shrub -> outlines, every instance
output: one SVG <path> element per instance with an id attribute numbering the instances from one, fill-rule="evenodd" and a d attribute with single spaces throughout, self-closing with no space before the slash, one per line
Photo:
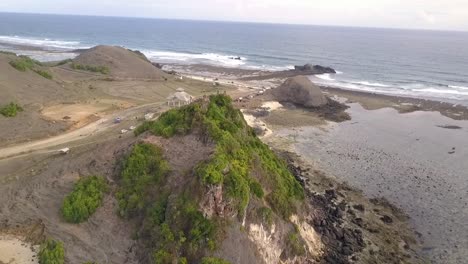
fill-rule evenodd
<path id="1" fill-rule="evenodd" d="M 98 73 L 105 74 L 109 74 L 110 72 L 109 68 L 105 66 L 88 65 L 84 65 L 75 63 L 71 63 L 71 68 L 79 70 L 83 70 Z"/>
<path id="2" fill-rule="evenodd" d="M 72 59 L 67 59 L 60 61 L 55 64 L 55 66 L 59 66 L 64 65 L 73 61 Z"/>
<path id="3" fill-rule="evenodd" d="M 18 59 L 11 61 L 10 60 L 10 65 L 16 69 L 20 71 L 24 72 L 29 69 L 31 69 L 35 66 L 41 66 L 42 64 L 38 61 L 33 59 L 26 56 L 19 56 Z"/>
<path id="4" fill-rule="evenodd" d="M 172 202 L 169 207 L 169 191 L 163 191 L 164 182 L 169 171 L 169 166 L 163 157 L 162 152 L 158 147 L 147 143 L 140 143 L 135 145 L 130 154 L 124 161 L 119 190 L 117 196 L 122 216 L 131 217 L 139 216 L 142 221 L 141 235 L 148 239 L 151 246 L 153 263 L 188 263 L 187 259 L 199 260 L 205 249 L 214 249 L 217 226 L 213 221 L 206 218 L 198 209 L 198 205 L 194 200 L 190 191 L 188 196 L 182 193 L 178 196 L 171 195 Z"/>
<path id="5" fill-rule="evenodd" d="M 296 230 L 295 232 L 291 232 L 288 236 L 287 244 L 289 251 L 290 249 L 291 254 L 297 256 L 304 255 L 306 252 L 304 247 L 304 243 L 301 237 Z"/>
<path id="6" fill-rule="evenodd" d="M 34 70 L 34 72 L 35 72 L 43 77 L 48 79 L 52 79 L 52 77 L 51 73 L 43 70 Z"/>
<path id="7" fill-rule="evenodd" d="M 15 103 L 11 102 L 9 104 L 0 108 L 0 114 L 1 114 L 6 117 L 14 117 L 16 116 L 18 112 L 22 112 L 23 110 L 23 108 L 19 105 Z"/>
<path id="8" fill-rule="evenodd" d="M 39 263 L 42 264 L 63 264 L 64 262 L 64 251 L 63 244 L 54 240 L 48 239 L 50 240 L 47 240 L 41 245 L 39 253 Z"/>
<path id="9" fill-rule="evenodd" d="M 85 221 L 96 211 L 99 206 L 101 206 L 104 193 L 107 189 L 107 185 L 103 177 L 91 176 L 90 177 L 82 178 L 76 183 L 73 191 L 64 199 L 62 207 L 62 212 L 63 216 L 67 222 L 75 223 L 79 223 Z"/>
<path id="10" fill-rule="evenodd" d="M 262 222 L 267 224 L 267 226 L 271 226 L 273 222 L 273 213 L 271 209 L 267 207 L 262 207 L 257 209 L 257 215 L 261 220 Z"/>
<path id="11" fill-rule="evenodd" d="M 26 56 L 19 56 L 17 60 L 10 61 L 10 65 L 16 69 L 20 71 L 24 72 L 27 70 L 32 70 L 43 77 L 48 79 L 52 79 L 52 76 L 50 72 L 43 70 L 37 68 L 37 66 L 42 66 L 42 63 Z"/>
<path id="12" fill-rule="evenodd" d="M 144 143 L 140 143 L 135 145 L 131 153 L 124 163 L 121 175 L 121 187 L 117 193 L 120 210 L 120 214 L 123 216 L 128 216 L 145 208 L 147 191 L 149 187 L 163 180 L 169 171 L 169 167 L 166 161 L 163 159 L 162 152 L 159 148 L 151 144 Z"/>
<path id="13" fill-rule="evenodd" d="M 260 183 L 254 180 L 251 180 L 250 185 L 250 191 L 258 198 L 263 198 L 264 194 L 263 188 L 262 187 Z"/>

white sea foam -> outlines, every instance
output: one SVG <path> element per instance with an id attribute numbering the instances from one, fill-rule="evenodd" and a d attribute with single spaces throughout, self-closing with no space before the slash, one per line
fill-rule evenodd
<path id="1" fill-rule="evenodd" d="M 361 91 L 394 95 L 411 96 L 417 97 L 440 98 L 460 100 L 468 100 L 468 87 L 458 86 L 431 86 L 423 83 L 401 84 L 393 84 L 387 83 L 385 84 L 373 81 L 358 81 L 341 79 L 339 78 L 335 80 L 331 76 L 322 74 L 311 78 L 311 80 L 319 84 L 351 90 Z"/>
<path id="2" fill-rule="evenodd" d="M 233 55 L 226 55 L 214 53 L 204 53 L 198 54 L 184 53 L 164 51 L 142 50 L 143 53 L 151 60 L 162 62 L 173 62 L 193 64 L 194 63 L 206 63 L 224 66 L 231 67 L 238 67 L 246 64 L 246 58 L 242 57 L 239 59 L 234 59 L 239 56 Z"/>
<path id="3" fill-rule="evenodd" d="M 464 86 L 451 85 L 447 86 L 450 88 L 462 90 L 468 90 L 468 87 Z"/>
<path id="4" fill-rule="evenodd" d="M 242 67 L 249 69 L 260 70 L 273 71 L 277 71 L 290 70 L 294 69 L 294 65 L 279 66 L 263 65 L 245 65 Z"/>
<path id="5" fill-rule="evenodd" d="M 355 81 L 357 82 L 352 82 L 355 84 L 367 86 L 380 87 L 390 87 L 390 85 L 380 83 L 376 82 L 362 81 Z"/>
<path id="6" fill-rule="evenodd" d="M 414 90 L 414 92 L 430 93 L 437 94 L 442 94 L 440 95 L 446 94 L 459 95 L 468 96 L 468 90 L 467 92 L 463 92 L 455 90 L 448 89 L 432 88 L 423 88 L 425 89 Z"/>
<path id="7" fill-rule="evenodd" d="M 0 36 L 0 43 L 3 43 L 15 45 L 19 45 L 39 47 L 43 47 L 47 48 L 47 47 L 63 49 L 68 49 L 89 48 L 86 46 L 82 46 L 80 42 L 78 41 L 53 40 L 46 38 L 40 39 L 42 38 L 31 38 L 16 36 Z"/>
<path id="8" fill-rule="evenodd" d="M 315 77 L 316 77 L 323 80 L 330 81 L 334 81 L 336 80 L 332 78 L 331 75 L 331 74 L 326 73 L 324 74 L 315 75 Z"/>

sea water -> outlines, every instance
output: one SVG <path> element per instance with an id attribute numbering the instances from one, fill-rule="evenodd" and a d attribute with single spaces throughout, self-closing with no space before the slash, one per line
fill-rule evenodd
<path id="1" fill-rule="evenodd" d="M 0 13 L 0 50 L 8 50 L 23 54 L 30 55 L 39 60 L 58 60 L 77 56 L 74 50 L 88 48 L 99 44 L 118 45 L 142 51 L 150 60 L 163 63 L 196 64 L 207 64 L 224 67 L 236 67 L 250 69 L 279 70 L 291 69 L 295 65 L 301 65 L 308 63 L 330 66 L 337 70 L 338 74 L 327 74 L 311 77 L 317 83 L 349 89 L 419 97 L 439 98 L 464 103 L 468 102 L 468 32 L 433 31 L 319 26 L 222 22 L 83 16 Z"/>

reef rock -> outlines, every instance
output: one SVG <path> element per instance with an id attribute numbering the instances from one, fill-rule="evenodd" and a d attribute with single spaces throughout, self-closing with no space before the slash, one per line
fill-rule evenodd
<path id="1" fill-rule="evenodd" d="M 316 74 L 333 73 L 333 74 L 337 72 L 332 68 L 330 67 L 325 67 L 320 65 L 316 65 L 306 64 L 302 66 L 294 66 L 294 68 L 296 71 L 300 71 L 311 72 L 311 74 Z"/>

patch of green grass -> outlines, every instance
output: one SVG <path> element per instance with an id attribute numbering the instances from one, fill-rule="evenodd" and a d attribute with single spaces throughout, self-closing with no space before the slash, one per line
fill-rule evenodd
<path id="1" fill-rule="evenodd" d="M 264 197 L 264 191 L 260 183 L 257 181 L 253 179 L 251 179 L 250 186 L 249 186 L 251 191 L 256 197 L 261 199 L 262 198 Z"/>
<path id="2" fill-rule="evenodd" d="M 169 171 L 168 163 L 165 161 L 162 155 L 162 151 L 157 147 L 153 145 L 145 143 L 140 143 L 135 145 L 129 156 L 124 163 L 119 190 L 116 195 L 119 203 L 120 213 L 123 216 L 129 216 L 140 212 L 144 209 L 147 202 L 146 198 L 149 194 L 150 189 L 148 187 L 157 184 L 164 179 Z"/>
<path id="3" fill-rule="evenodd" d="M 53 78 L 51 73 L 47 71 L 36 69 L 33 71 L 35 72 L 43 77 L 47 79 L 51 79 Z"/>
<path id="4" fill-rule="evenodd" d="M 146 225 L 141 233 L 150 234 L 150 240 L 153 247 L 153 263 L 187 263 L 188 258 L 193 263 L 199 263 L 199 260 L 206 250 L 214 250 L 216 247 L 216 238 L 218 227 L 215 222 L 204 217 L 202 213 L 198 210 L 198 204 L 193 201 L 189 196 L 180 195 L 170 209 L 167 202 L 156 202 L 155 206 L 149 210 L 149 214 L 146 215 Z M 163 195 L 161 199 L 165 200 L 168 197 Z"/>
<path id="5" fill-rule="evenodd" d="M 48 79 L 52 79 L 52 76 L 50 72 L 38 68 L 36 67 L 44 65 L 40 62 L 29 57 L 25 56 L 19 56 L 18 58 L 10 62 L 9 64 L 16 69 L 20 71 L 24 72 L 27 70 L 31 70 L 35 72 L 43 77 Z"/>
<path id="6" fill-rule="evenodd" d="M 223 184 L 227 195 L 234 199 L 237 203 L 239 215 L 243 213 L 252 193 L 259 198 L 265 197 L 275 212 L 287 218 L 295 211 L 295 201 L 303 199 L 304 195 L 302 187 L 290 172 L 285 162 L 276 156 L 274 152 L 257 138 L 254 132 L 246 123 L 241 112 L 233 107 L 230 97 L 223 95 L 212 95 L 207 103 L 199 101 L 179 108 L 170 110 L 162 115 L 155 121 L 146 122 L 135 130 L 135 134 L 138 135 L 146 131 L 165 137 L 171 137 L 175 135 L 182 135 L 196 131 L 204 141 L 214 141 L 216 145 L 215 152 L 211 159 L 198 165 L 196 172 L 202 183 L 206 185 Z M 272 190 L 268 194 L 259 182 L 252 177 L 253 169 L 260 170 L 262 182 Z"/>
<path id="7" fill-rule="evenodd" d="M 14 117 L 20 112 L 24 111 L 24 109 L 19 105 L 13 102 L 10 102 L 9 104 L 0 108 L 0 114 L 1 114 L 6 117 Z"/>
<path id="8" fill-rule="evenodd" d="M 85 221 L 101 206 L 105 191 L 107 190 L 107 184 L 104 178 L 95 176 L 89 176 L 91 177 L 82 178 L 76 183 L 72 192 L 64 199 L 61 210 L 63 217 L 67 222 L 78 223 Z"/>
<path id="9" fill-rule="evenodd" d="M 257 215 L 261 220 L 261 222 L 266 224 L 267 226 L 271 226 L 273 223 L 273 213 L 271 209 L 267 207 L 262 207 L 257 209 Z"/>
<path id="10" fill-rule="evenodd" d="M 39 263 L 42 264 L 61 264 L 65 263 L 64 258 L 65 258 L 63 244 L 60 242 L 53 240 L 49 239 L 42 243 L 40 248 L 39 255 Z"/>
<path id="11" fill-rule="evenodd" d="M 292 255 L 299 256 L 304 255 L 306 252 L 304 243 L 301 237 L 297 231 L 294 231 L 289 234 L 287 238 L 287 244 L 288 248 L 292 254 Z"/>
<path id="12" fill-rule="evenodd" d="M 217 226 L 215 222 L 204 217 L 199 210 L 194 198 L 194 193 L 191 189 L 187 194 L 178 194 L 164 189 L 166 182 L 166 177 L 170 169 L 159 148 L 147 143 L 139 143 L 134 146 L 130 154 L 124 162 L 117 198 L 119 202 L 121 215 L 127 217 L 137 217 L 142 220 L 141 228 L 136 237 L 146 240 L 152 251 L 152 263 L 189 263 L 186 261 L 191 259 L 191 263 L 198 263 L 206 250 L 214 250 L 216 243 Z M 171 202 L 168 200 L 171 193 Z"/>
<path id="13" fill-rule="evenodd" d="M 88 65 L 84 65 L 75 63 L 72 63 L 71 66 L 72 69 L 81 70 L 98 73 L 105 74 L 109 74 L 110 72 L 109 68 L 105 66 Z"/>
<path id="14" fill-rule="evenodd" d="M 73 62 L 73 60 L 71 59 L 67 59 L 60 61 L 55 64 L 54 66 L 58 66 L 65 65 L 65 64 Z"/>
<path id="15" fill-rule="evenodd" d="M 33 67 L 43 65 L 38 61 L 33 59 L 26 56 L 19 56 L 18 58 L 10 62 L 9 64 L 16 69 L 20 71 L 24 72 L 29 69 L 33 69 Z"/>

